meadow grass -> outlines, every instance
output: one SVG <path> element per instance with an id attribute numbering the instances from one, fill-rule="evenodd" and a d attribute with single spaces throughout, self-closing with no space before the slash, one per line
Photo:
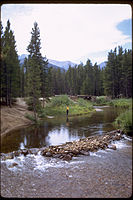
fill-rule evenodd
<path id="1" fill-rule="evenodd" d="M 132 110 L 128 110 L 125 112 L 120 114 L 116 119 L 114 123 L 114 125 L 118 128 L 119 128 L 124 131 L 124 132 L 133 136 L 133 132 L 132 117 Z"/>
<path id="2" fill-rule="evenodd" d="M 123 99 L 116 99 L 111 101 L 110 104 L 111 106 L 124 108 L 126 109 L 125 112 L 122 113 L 116 118 L 114 123 L 115 127 L 119 128 L 129 135 L 132 136 L 133 136 L 133 132 L 132 117 L 132 101 L 131 97 L 130 99 L 121 98 Z"/>
<path id="3" fill-rule="evenodd" d="M 110 101 L 109 104 L 109 105 L 117 107 L 121 107 L 128 108 L 132 107 L 132 98 L 126 99 L 127 98 L 123 98 L 119 99 L 115 99 Z"/>
<path id="4" fill-rule="evenodd" d="M 83 99 L 79 99 L 75 102 L 72 100 L 66 95 L 59 95 L 61 96 L 53 97 L 51 100 L 40 113 L 40 117 L 45 117 L 50 115 L 54 116 L 61 115 L 66 115 L 66 107 L 68 104 L 69 108 L 69 116 L 85 114 L 89 113 L 94 110 L 93 107 L 92 103 L 88 101 Z"/>
<path id="5" fill-rule="evenodd" d="M 127 98 L 129 99 L 124 98 L 118 99 L 109 100 L 109 98 L 107 98 L 104 96 L 99 96 L 101 97 L 97 97 L 95 103 L 94 101 L 93 105 L 106 105 L 122 108 L 124 109 L 124 112 L 119 115 L 116 119 L 114 123 L 115 127 L 118 128 L 119 128 L 129 135 L 133 135 L 132 118 L 132 98 Z"/>

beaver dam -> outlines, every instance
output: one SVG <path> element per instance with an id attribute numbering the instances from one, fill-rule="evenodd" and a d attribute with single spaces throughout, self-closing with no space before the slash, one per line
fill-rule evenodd
<path id="1" fill-rule="evenodd" d="M 62 145 L 51 146 L 42 150 L 41 151 L 41 155 L 46 156 L 50 156 L 60 158 L 66 160 L 71 160 L 73 156 L 76 156 L 80 154 L 83 155 L 90 155 L 89 151 L 90 152 L 94 152 L 100 149 L 104 149 L 109 148 L 116 150 L 116 146 L 114 144 L 110 145 L 111 141 L 120 140 L 122 137 L 122 131 L 118 130 L 119 131 L 113 131 L 109 133 L 105 134 L 101 136 L 94 136 L 90 138 L 89 137 L 82 139 L 81 139 L 78 141 L 68 142 Z"/>
<path id="2" fill-rule="evenodd" d="M 81 139 L 77 141 L 69 142 L 64 143 L 66 144 L 51 146 L 39 149 L 27 149 L 15 151 L 11 152 L 13 153 L 5 154 L 1 154 L 2 156 L 2 160 L 8 159 L 12 159 L 16 156 L 20 156 L 20 154 L 23 154 L 25 156 L 29 154 L 34 154 L 36 155 L 39 151 L 42 156 L 58 158 L 65 160 L 67 160 L 67 161 L 72 159 L 72 157 L 80 155 L 86 155 L 86 156 L 90 155 L 90 152 L 95 152 L 99 150 L 100 149 L 104 149 L 108 148 L 111 149 L 116 150 L 116 146 L 113 144 L 111 144 L 112 141 L 119 140 L 123 137 L 123 132 L 120 130 L 115 130 L 117 131 L 112 131 L 107 133 L 100 136 L 96 136 L 88 137 Z"/>

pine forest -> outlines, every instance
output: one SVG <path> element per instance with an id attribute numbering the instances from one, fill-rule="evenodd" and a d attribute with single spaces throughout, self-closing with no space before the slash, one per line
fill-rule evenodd
<path id="1" fill-rule="evenodd" d="M 113 50 L 108 53 L 108 59 L 106 67 L 101 69 L 95 62 L 94 67 L 89 59 L 84 66 L 82 62 L 74 67 L 69 66 L 69 68 L 67 71 L 63 69 L 59 68 L 58 69 L 51 67 L 48 68 L 47 64 L 48 64 L 47 58 L 42 56 L 40 52 L 41 47 L 40 38 L 40 33 L 39 28 L 37 23 L 35 21 L 31 34 L 31 43 L 26 47 L 29 54 L 27 59 L 25 58 L 24 64 L 21 66 L 19 63 L 18 55 L 16 50 L 16 46 L 15 37 L 11 29 L 9 19 L 3 34 L 3 28 L 1 23 L 1 60 L 2 58 L 1 67 L 1 97 L 3 102 L 7 105 L 11 106 L 12 102 L 15 97 L 23 97 L 30 96 L 32 99 L 32 103 L 36 103 L 37 99 L 40 97 L 47 97 L 55 95 L 63 94 L 74 95 L 92 95 L 96 96 L 107 95 L 113 98 L 119 97 L 120 94 L 124 97 L 132 97 L 132 50 L 123 49 L 120 45 Z"/>

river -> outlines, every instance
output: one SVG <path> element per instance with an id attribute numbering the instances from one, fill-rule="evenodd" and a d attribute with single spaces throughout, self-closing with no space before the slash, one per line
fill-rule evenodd
<path id="1" fill-rule="evenodd" d="M 132 193 L 132 141 L 130 137 L 125 136 L 121 141 L 114 142 L 118 150 L 112 150 L 108 149 L 99 151 L 91 154 L 90 156 L 81 156 L 75 157 L 70 161 L 65 161 L 55 158 L 42 157 L 39 152 L 37 155 L 29 155 L 25 157 L 22 155 L 13 159 L 8 159 L 5 161 L 1 161 L 1 195 L 5 197 L 27 197 L 35 198 L 39 197 L 44 198 L 87 198 L 123 198 L 130 197 Z M 112 123 L 121 111 L 112 107 L 96 107 L 96 112 L 88 115 L 72 117 L 50 118 L 42 122 L 42 123 L 39 127 L 32 126 L 11 132 L 2 138 L 1 143 L 1 152 L 6 153 L 26 148 L 40 148 L 45 146 L 61 144 L 66 142 L 80 139 L 89 136 L 101 134 L 108 131 L 114 130 L 115 128 Z M 13 162 L 17 164 L 13 168 L 12 166 Z"/>

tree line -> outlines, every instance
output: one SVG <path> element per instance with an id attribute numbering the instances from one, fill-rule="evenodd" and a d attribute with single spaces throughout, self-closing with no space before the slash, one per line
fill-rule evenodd
<path id="1" fill-rule="evenodd" d="M 36 114 L 36 109 L 39 109 L 34 105 L 39 105 L 38 101 L 39 97 L 46 97 L 59 94 L 80 95 L 92 95 L 97 96 L 104 95 L 108 95 L 115 98 L 121 95 L 125 97 L 132 97 L 132 50 L 125 50 L 120 46 L 112 50 L 108 53 L 108 59 L 105 67 L 101 69 L 96 62 L 93 66 L 89 58 L 84 66 L 82 62 L 74 67 L 69 66 L 69 68 L 66 72 L 63 68 L 58 68 L 48 67 L 48 61 L 46 57 L 43 57 L 40 51 L 41 47 L 40 36 L 40 31 L 37 23 L 35 22 L 31 32 L 31 39 L 29 45 L 27 46 L 28 58 L 25 58 L 23 65 L 20 65 L 16 48 L 16 43 L 14 34 L 11 29 L 11 25 L 8 19 L 7 24 L 4 33 L 3 31 L 2 22 L 0 27 L 1 33 L 1 101 L 6 103 L 6 105 L 11 106 L 15 97 L 31 97 L 31 102 L 35 110 L 34 111 Z"/>

